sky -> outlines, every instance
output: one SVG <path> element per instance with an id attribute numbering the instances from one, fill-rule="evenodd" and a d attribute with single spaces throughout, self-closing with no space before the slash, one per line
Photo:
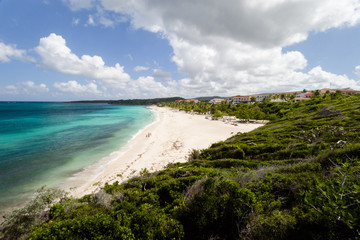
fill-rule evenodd
<path id="1" fill-rule="evenodd" d="M 229 96 L 328 88 L 351 88 L 360 90 L 360 0 L 189 0 L 0 0 L 0 101 L 57 101 L 148 98 L 180 96 L 186 98 L 205 96 Z"/>

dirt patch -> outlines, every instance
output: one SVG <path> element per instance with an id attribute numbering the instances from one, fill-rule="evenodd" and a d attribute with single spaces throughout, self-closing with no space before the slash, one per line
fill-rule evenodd
<path id="1" fill-rule="evenodd" d="M 333 115 L 338 115 L 342 112 L 340 110 L 336 110 L 329 106 L 325 105 L 324 105 L 319 113 L 319 115 L 326 117 Z"/>

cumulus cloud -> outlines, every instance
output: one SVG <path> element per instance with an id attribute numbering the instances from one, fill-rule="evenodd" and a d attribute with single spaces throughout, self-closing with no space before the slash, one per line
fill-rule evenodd
<path id="1" fill-rule="evenodd" d="M 24 50 L 17 49 L 15 45 L 8 45 L 2 42 L 0 42 L 0 62 L 8 62 L 12 59 L 27 60 L 31 60 L 31 58 L 27 56 L 26 51 Z"/>
<path id="2" fill-rule="evenodd" d="M 95 82 L 91 82 L 85 85 L 82 85 L 80 84 L 76 81 L 70 81 L 66 82 L 55 82 L 53 86 L 62 92 L 72 93 L 81 94 L 93 94 L 97 95 L 101 93 L 98 89 L 98 88 Z"/>
<path id="3" fill-rule="evenodd" d="M 140 77 L 136 80 L 130 82 L 127 88 L 126 93 L 130 98 L 138 98 L 139 96 L 143 98 L 152 98 L 163 97 L 172 96 L 176 95 L 176 91 L 175 89 L 170 87 L 166 87 L 161 83 L 157 81 L 152 77 L 150 76 L 146 76 L 148 77 Z"/>
<path id="4" fill-rule="evenodd" d="M 183 96 L 194 95 L 217 94 L 228 95 L 286 90 L 297 88 L 303 89 L 304 84 L 310 88 L 327 85 L 331 81 L 358 86 L 357 82 L 349 79 L 345 76 L 338 76 L 316 68 L 307 73 L 303 72 L 308 62 L 301 52 L 283 52 L 283 47 L 306 40 L 309 33 L 325 31 L 332 28 L 349 27 L 359 23 L 360 17 L 360 2 L 352 0 L 316 0 L 277 0 L 267 1 L 255 0 L 231 1 L 201 0 L 197 1 L 185 0 L 168 1 L 162 0 L 141 0 L 133 1 L 101 0 L 102 7 L 109 11 L 129 16 L 134 27 L 144 29 L 155 33 L 159 33 L 168 40 L 173 49 L 174 53 L 172 60 L 178 67 L 179 72 L 188 76 L 178 81 L 176 88 Z"/>
<path id="5" fill-rule="evenodd" d="M 118 63 L 113 66 L 106 66 L 104 60 L 99 56 L 94 56 L 84 55 L 79 57 L 71 51 L 71 49 L 66 46 L 66 41 L 62 36 L 52 33 L 47 37 L 41 38 L 39 46 L 35 48 L 35 50 L 41 58 L 39 65 L 44 68 L 63 73 L 85 77 L 89 79 L 96 79 L 101 80 L 104 84 L 113 88 L 122 88 L 126 82 L 131 80 L 130 76 L 126 73 L 124 71 L 123 67 Z"/>
<path id="6" fill-rule="evenodd" d="M 168 82 L 172 81 L 172 74 L 170 72 L 166 72 L 160 69 L 155 69 L 153 72 L 153 77 L 160 80 L 162 82 Z"/>
<path id="7" fill-rule="evenodd" d="M 124 70 L 124 67 L 118 63 L 113 66 L 107 66 L 101 56 L 77 55 L 68 47 L 64 38 L 54 33 L 40 39 L 39 45 L 34 50 L 38 56 L 37 65 L 44 69 L 81 77 L 89 82 L 83 83 L 77 81 L 57 82 L 52 85 L 59 91 L 64 93 L 125 98 L 180 96 L 189 97 L 209 95 L 219 95 L 228 96 L 240 94 L 322 88 L 331 86 L 359 88 L 359 83 L 345 75 L 336 75 L 325 70 L 318 66 L 305 73 L 307 60 L 301 52 L 296 51 L 284 52 L 283 47 L 306 40 L 309 33 L 325 31 L 332 28 L 350 27 L 360 23 L 360 2 L 355 0 L 268 0 L 230 0 L 226 1 L 210 0 L 177 0 L 171 1 L 155 0 L 62 0 L 74 11 L 85 9 L 91 10 L 88 14 L 88 25 L 112 27 L 119 21 L 131 21 L 132 26 L 156 33 L 167 39 L 173 50 L 172 60 L 177 66 L 180 73 L 186 75 L 184 79 L 173 80 L 170 72 L 159 68 L 154 70 L 152 76 L 143 76 L 133 80 Z M 48 92 L 47 86 L 29 81 L 1 87 L 0 92 L 9 94 L 28 94 Z M 26 51 L 0 42 L 0 62 L 7 62 L 16 59 L 24 61 L 36 61 L 27 55 Z M 148 67 L 136 66 L 133 71 L 148 71 Z M 73 18 L 73 25 L 79 25 L 79 19 Z M 356 66 L 355 71 L 360 76 L 360 66 Z"/>
<path id="8" fill-rule="evenodd" d="M 37 85 L 32 81 L 28 81 L 24 82 L 21 82 L 17 83 L 14 85 L 9 85 L 2 87 L 0 85 L 0 93 L 4 94 L 17 95 L 21 94 L 28 95 L 37 95 L 37 94 L 49 92 L 49 90 L 45 84 L 41 84 Z"/>
<path id="9" fill-rule="evenodd" d="M 355 80 L 351 79 L 350 79 L 345 75 L 338 75 L 328 72 L 324 71 L 320 66 L 318 66 L 309 71 L 308 76 L 308 82 L 313 83 L 312 85 L 316 87 L 318 89 L 328 87 L 330 87 L 330 83 L 332 88 L 342 88 L 346 87 L 357 88 L 359 87 L 359 85 Z"/>
<path id="10" fill-rule="evenodd" d="M 55 82 L 53 86 L 61 92 L 75 94 L 100 96 L 111 98 L 137 98 L 165 96 L 176 93 L 175 86 L 168 82 L 165 87 L 163 83 L 169 76 L 171 79 L 171 74 L 155 69 L 154 74 L 158 79 L 148 76 L 139 77 L 138 79 L 133 79 L 124 71 L 123 67 L 118 64 L 112 67 L 106 65 L 101 56 L 94 56 L 84 55 L 79 57 L 68 48 L 65 40 L 62 36 L 52 33 L 47 37 L 41 38 L 39 46 L 35 48 L 35 52 L 41 57 L 37 64 L 43 68 L 71 75 L 80 76 L 89 79 L 95 79 L 96 81 L 92 81 L 86 84 L 83 84 L 76 81 L 60 82 Z M 138 66 L 136 70 L 146 70 L 145 67 Z"/>
<path id="11" fill-rule="evenodd" d="M 228 1 L 206 0 L 193 1 L 189 0 L 179 0 L 175 1 L 157 0 L 120 1 L 116 0 L 102 0 L 103 7 L 108 10 L 131 15 L 134 26 L 152 31 L 160 31 L 166 34 L 175 34 L 191 41 L 198 41 L 202 38 L 212 38 L 218 36 L 235 40 L 247 44 L 268 47 L 290 44 L 304 40 L 310 31 L 322 31 L 343 25 L 353 25 L 357 23 L 360 17 L 358 8 L 360 4 L 358 1 L 348 0 L 339 1 L 335 0 L 299 0 L 287 1 L 270 0 L 265 2 L 258 0 L 245 0 L 241 1 L 233 0 Z"/>

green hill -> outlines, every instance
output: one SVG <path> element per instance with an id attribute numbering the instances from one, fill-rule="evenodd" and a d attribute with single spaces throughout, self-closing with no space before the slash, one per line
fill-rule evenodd
<path id="1" fill-rule="evenodd" d="M 283 239 L 359 239 L 360 223 L 360 162 L 358 158 L 360 151 L 360 96 L 352 96 L 337 94 L 328 94 L 323 97 L 297 103 L 259 103 L 249 106 L 223 106 L 222 113 L 241 114 L 242 107 L 252 114 L 257 113 L 268 119 L 273 119 L 270 123 L 249 133 L 239 134 L 223 142 L 213 144 L 210 148 L 200 151 L 194 150 L 186 163 L 169 165 L 167 169 L 156 173 L 150 173 L 145 170 L 138 176 L 123 184 L 106 185 L 104 189 L 98 193 L 75 200 L 64 198 L 47 212 L 30 214 L 25 218 L 19 212 L 3 224 L 4 238 L 15 238 L 30 231 L 30 239 Z M 205 105 L 189 103 L 188 110 L 193 108 L 202 109 Z M 35 228 L 19 228 L 24 220 L 33 219 L 26 223 Z"/>

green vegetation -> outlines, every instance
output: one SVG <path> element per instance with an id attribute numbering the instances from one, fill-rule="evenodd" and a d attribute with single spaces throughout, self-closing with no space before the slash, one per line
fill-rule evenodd
<path id="1" fill-rule="evenodd" d="M 256 110 L 272 122 L 249 133 L 239 133 L 226 141 L 213 144 L 210 148 L 199 151 L 195 150 L 189 155 L 189 162 L 172 164 L 162 171 L 153 173 L 143 170 L 139 175 L 122 184 L 117 183 L 106 185 L 101 192 L 78 199 L 61 198 L 61 201 L 42 213 L 44 223 L 34 223 L 26 230 L 21 231 L 29 239 L 358 239 L 360 232 L 360 157 L 360 96 L 347 96 L 339 94 L 327 94 L 315 97 L 311 100 L 292 104 L 282 103 L 257 103 L 252 105 L 234 106 L 223 104 L 212 106 L 205 103 L 172 103 L 171 106 L 190 111 L 220 111 L 228 115 L 241 115 L 242 110 L 251 112 L 251 119 Z M 5 229 L 3 239 L 13 239 L 17 237 L 11 230 L 13 221 L 4 222 Z"/>
<path id="2" fill-rule="evenodd" d="M 285 102 L 281 103 L 273 103 L 265 101 L 263 102 L 258 102 L 251 104 L 243 104 L 233 105 L 230 103 L 223 102 L 218 104 L 212 104 L 208 102 L 202 102 L 198 103 L 181 101 L 182 102 L 164 102 L 157 105 L 160 106 L 165 106 L 181 110 L 181 111 L 192 112 L 200 114 L 205 114 L 210 113 L 213 117 L 217 118 L 225 116 L 235 116 L 239 119 L 246 119 L 269 120 L 274 120 L 284 116 L 285 114 L 289 112 L 294 108 L 294 104 Z"/>

